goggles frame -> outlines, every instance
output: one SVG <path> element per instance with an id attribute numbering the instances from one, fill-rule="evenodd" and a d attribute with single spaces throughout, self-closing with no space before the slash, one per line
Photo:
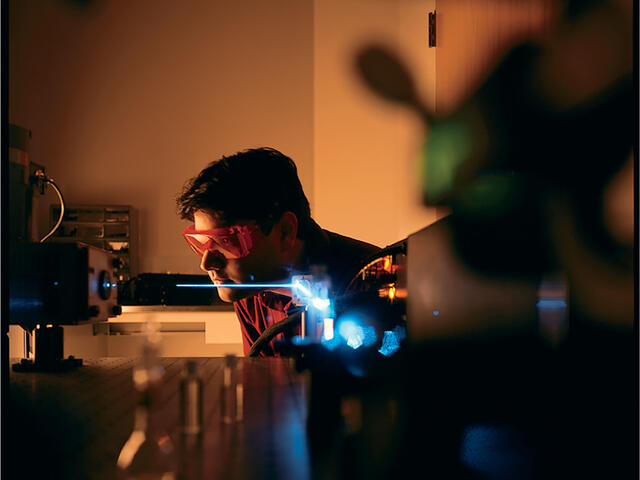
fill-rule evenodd
<path id="1" fill-rule="evenodd" d="M 256 225 L 236 225 L 206 230 L 196 230 L 194 223 L 185 229 L 182 233 L 185 240 L 192 250 L 201 258 L 205 252 L 213 253 L 218 252 L 222 253 L 225 258 L 232 259 L 242 258 L 249 254 L 255 243 L 255 232 L 260 228 Z"/>

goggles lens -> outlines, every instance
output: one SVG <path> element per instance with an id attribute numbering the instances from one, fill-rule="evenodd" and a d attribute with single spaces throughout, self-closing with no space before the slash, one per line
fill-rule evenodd
<path id="1" fill-rule="evenodd" d="M 227 258 L 241 258 L 249 254 L 254 242 L 255 232 L 258 227 L 253 225 L 239 225 L 217 229 L 196 231 L 193 224 L 183 231 L 183 235 L 188 244 L 197 255 L 202 257 L 206 251 L 213 253 L 217 251 L 223 254 Z"/>

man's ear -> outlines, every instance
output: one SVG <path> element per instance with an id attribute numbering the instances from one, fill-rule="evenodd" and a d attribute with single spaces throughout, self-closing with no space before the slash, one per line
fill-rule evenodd
<path id="1" fill-rule="evenodd" d="M 298 220 L 296 215 L 290 211 L 285 211 L 278 222 L 279 226 L 280 239 L 282 243 L 283 249 L 288 250 L 294 246 L 297 237 L 298 227 Z"/>

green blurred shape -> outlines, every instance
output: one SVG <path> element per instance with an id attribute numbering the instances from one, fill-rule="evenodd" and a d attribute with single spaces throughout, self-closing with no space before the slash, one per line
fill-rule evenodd
<path id="1" fill-rule="evenodd" d="M 513 174 L 496 173 L 483 175 L 475 179 L 459 192 L 455 203 L 457 211 L 463 215 L 477 218 L 481 217 L 486 219 L 500 217 L 512 211 L 521 204 L 524 193 L 523 187 Z"/>
<path id="2" fill-rule="evenodd" d="M 471 143 L 472 136 L 468 124 L 460 122 L 443 122 L 434 124 L 422 149 L 422 161 L 423 165 L 422 172 L 423 197 L 427 203 L 439 203 L 450 194 L 454 186 L 457 168 L 471 155 Z"/>

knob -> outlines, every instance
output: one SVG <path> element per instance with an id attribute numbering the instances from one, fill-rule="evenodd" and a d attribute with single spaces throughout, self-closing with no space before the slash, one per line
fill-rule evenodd
<path id="1" fill-rule="evenodd" d="M 90 307 L 89 305 L 88 313 L 89 317 L 96 317 L 99 315 L 100 311 L 100 307 L 97 305 L 91 305 Z"/>
<path id="2" fill-rule="evenodd" d="M 112 316 L 116 316 L 121 314 L 122 312 L 122 307 L 119 305 L 113 305 L 111 309 Z"/>

